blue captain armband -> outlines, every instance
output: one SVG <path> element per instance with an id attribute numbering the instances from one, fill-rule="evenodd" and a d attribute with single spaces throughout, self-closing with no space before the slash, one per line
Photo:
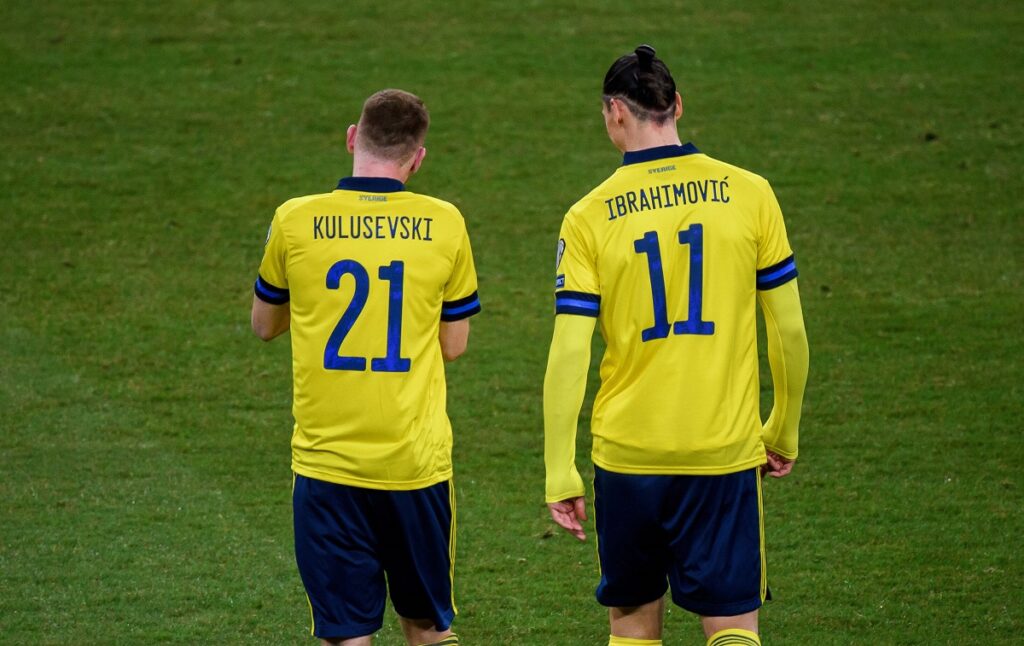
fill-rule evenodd
<path id="1" fill-rule="evenodd" d="M 555 308 L 556 314 L 572 314 L 595 317 L 599 316 L 600 306 L 600 295 L 571 291 L 558 291 L 555 295 Z"/>
<path id="2" fill-rule="evenodd" d="M 758 290 L 768 290 L 773 289 L 790 281 L 798 276 L 795 260 L 795 256 L 791 256 L 780 262 L 760 270 L 756 271 L 756 286 Z"/>
<path id="3" fill-rule="evenodd" d="M 290 298 L 289 290 L 277 287 L 265 281 L 259 274 L 254 285 L 254 291 L 256 296 L 265 302 L 275 305 L 281 305 L 288 302 Z"/>
<path id="4" fill-rule="evenodd" d="M 454 301 L 445 301 L 442 303 L 441 316 L 441 320 L 445 322 L 452 322 L 464 319 L 474 315 L 481 311 L 481 306 L 477 292 L 473 292 L 471 295 Z"/>

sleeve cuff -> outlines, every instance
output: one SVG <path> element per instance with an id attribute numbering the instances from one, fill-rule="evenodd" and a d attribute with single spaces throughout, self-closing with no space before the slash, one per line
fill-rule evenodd
<path id="1" fill-rule="evenodd" d="M 262 277 L 258 275 L 254 285 L 254 294 L 261 300 L 270 304 L 279 305 L 286 303 L 290 300 L 290 294 L 288 289 L 277 287 L 265 281 Z"/>
<path id="2" fill-rule="evenodd" d="M 476 290 L 472 294 L 466 297 L 452 301 L 442 301 L 441 320 L 447 322 L 452 322 L 464 319 L 474 315 L 480 312 L 482 308 Z"/>
<path id="3" fill-rule="evenodd" d="M 756 275 L 756 286 L 758 290 L 768 290 L 773 289 L 786 283 L 798 276 L 795 260 L 795 256 L 792 255 L 780 262 L 763 269 L 757 270 Z"/>
<path id="4" fill-rule="evenodd" d="M 795 450 L 791 451 L 786 451 L 781 449 L 777 447 L 771 446 L 765 443 L 765 448 L 770 451 L 779 455 L 780 456 L 789 460 L 796 460 L 798 456 L 798 451 Z"/>
<path id="5" fill-rule="evenodd" d="M 555 297 L 555 310 L 556 314 L 572 314 L 595 317 L 599 316 L 600 308 L 600 296 L 596 294 L 592 294 L 565 290 L 556 292 Z"/>

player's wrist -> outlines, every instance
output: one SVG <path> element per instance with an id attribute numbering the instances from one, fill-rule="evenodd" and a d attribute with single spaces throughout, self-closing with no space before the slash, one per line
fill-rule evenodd
<path id="1" fill-rule="evenodd" d="M 793 461 L 797 459 L 798 454 L 798 450 L 788 450 L 772 445 L 766 443 L 765 446 L 766 450 L 769 451 L 786 460 Z"/>
<path id="2" fill-rule="evenodd" d="M 548 504 L 552 504 L 577 498 L 583 497 L 585 493 L 583 489 L 568 489 L 560 492 L 545 494 L 545 502 Z"/>

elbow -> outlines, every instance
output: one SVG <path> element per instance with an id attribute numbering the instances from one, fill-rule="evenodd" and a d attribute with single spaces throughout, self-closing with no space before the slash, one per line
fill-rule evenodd
<path id="1" fill-rule="evenodd" d="M 256 336 L 265 342 L 272 340 L 275 336 L 271 331 L 259 326 L 254 323 L 253 326 L 253 330 Z"/>
<path id="2" fill-rule="evenodd" d="M 254 316 L 251 321 L 251 326 L 255 335 L 266 343 L 276 337 L 279 333 L 270 325 L 267 322 L 259 320 Z"/>
<path id="3" fill-rule="evenodd" d="M 468 345 L 469 331 L 469 323 L 467 319 L 455 322 L 441 322 L 438 335 L 438 339 L 443 359 L 447 362 L 453 361 L 460 357 L 465 351 Z"/>
<path id="4" fill-rule="evenodd" d="M 785 347 L 795 349 L 805 353 L 807 352 L 808 342 L 806 330 L 801 318 L 796 320 L 780 322 L 778 326 L 778 333 Z"/>
<path id="5" fill-rule="evenodd" d="M 462 344 L 454 347 L 443 345 L 441 349 L 443 358 L 446 362 L 452 362 L 459 358 L 466 351 L 466 344 Z"/>
<path id="6" fill-rule="evenodd" d="M 290 313 L 287 304 L 271 305 L 260 300 L 255 296 L 251 316 L 251 327 L 256 336 L 265 341 L 269 341 L 288 330 L 290 323 Z"/>
<path id="7" fill-rule="evenodd" d="M 275 338 L 276 335 L 271 334 L 263 331 L 256 331 L 256 335 L 264 342 L 268 342 Z"/>

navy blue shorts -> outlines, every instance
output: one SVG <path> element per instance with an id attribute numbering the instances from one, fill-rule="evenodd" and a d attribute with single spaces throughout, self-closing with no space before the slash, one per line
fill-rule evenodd
<path id="1" fill-rule="evenodd" d="M 455 614 L 452 586 L 454 559 L 454 509 L 453 490 L 447 481 L 422 489 L 403 491 L 374 490 L 336 484 L 296 475 L 293 494 L 293 513 L 297 564 L 311 607 L 313 635 L 322 638 L 348 638 L 372 634 L 381 628 L 387 593 L 398 615 L 411 619 L 431 619 L 439 632 L 448 629 Z"/>
<path id="2" fill-rule="evenodd" d="M 703 616 L 732 616 L 758 609 L 767 597 L 761 505 L 761 482 L 758 468 L 728 475 L 711 476 L 618 474 L 595 467 L 595 517 L 602 578 L 595 594 L 600 604 L 610 607 L 634 607 L 660 599 L 670 584 L 674 604 Z"/>

